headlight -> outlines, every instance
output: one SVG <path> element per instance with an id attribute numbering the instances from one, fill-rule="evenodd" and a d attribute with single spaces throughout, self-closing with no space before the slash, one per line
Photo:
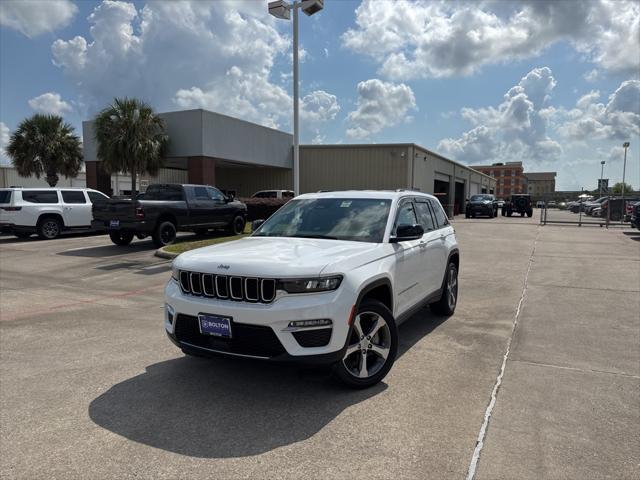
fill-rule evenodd
<path id="1" fill-rule="evenodd" d="M 179 282 L 179 269 L 174 265 L 172 265 L 172 269 L 171 278 L 177 282 Z"/>
<path id="2" fill-rule="evenodd" d="M 300 293 L 309 293 L 335 290 L 339 287 L 342 280 L 342 276 L 333 276 L 331 277 L 309 278 L 278 280 L 277 288 L 291 294 Z"/>

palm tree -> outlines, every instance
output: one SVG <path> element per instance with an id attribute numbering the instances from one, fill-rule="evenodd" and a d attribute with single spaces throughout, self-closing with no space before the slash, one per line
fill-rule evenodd
<path id="1" fill-rule="evenodd" d="M 76 177 L 81 169 L 83 159 L 80 138 L 74 134 L 74 128 L 69 124 L 64 122 L 63 118 L 55 115 L 36 114 L 22 121 L 13 133 L 7 146 L 6 151 L 19 175 L 25 177 L 35 175 L 38 179 L 42 174 L 46 175 L 46 181 L 53 188 L 59 180 L 58 172 L 67 177 Z"/>
<path id="2" fill-rule="evenodd" d="M 106 171 L 130 173 L 132 181 L 131 188 L 131 198 L 135 200 L 136 192 L 136 178 L 137 174 L 149 173 L 155 175 L 163 163 L 168 143 L 163 120 L 157 116 L 149 105 L 137 99 L 124 98 L 120 99 L 116 98 L 113 103 L 99 113 L 95 120 L 95 137 L 98 145 L 97 156 L 101 160 Z"/>

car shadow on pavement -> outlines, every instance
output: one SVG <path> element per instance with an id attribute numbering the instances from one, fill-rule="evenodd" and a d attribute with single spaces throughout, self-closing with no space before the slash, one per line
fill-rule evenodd
<path id="1" fill-rule="evenodd" d="M 350 390 L 331 380 L 329 368 L 314 369 L 224 357 L 213 359 L 182 357 L 150 365 L 144 373 L 117 384 L 91 402 L 88 411 L 90 417 L 97 425 L 133 441 L 183 455 L 204 458 L 224 458 L 252 456 L 308 439 L 337 417 L 345 409 L 382 393 L 388 386 L 383 382 L 366 390 Z M 399 356 L 444 321 L 423 311 L 400 328 L 401 341 Z"/>
<path id="2" fill-rule="evenodd" d="M 640 231 L 635 232 L 633 231 L 627 231 L 623 232 L 625 235 L 635 241 L 640 241 Z"/>

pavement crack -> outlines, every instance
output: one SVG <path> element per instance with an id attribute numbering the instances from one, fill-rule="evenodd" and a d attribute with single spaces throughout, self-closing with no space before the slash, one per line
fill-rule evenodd
<path id="1" fill-rule="evenodd" d="M 497 396 L 501 385 L 515 332 L 526 295 L 528 286 L 528 280 L 532 265 L 533 265 L 537 242 L 540 234 L 540 228 L 538 228 L 533 244 L 523 282 L 522 292 L 516 308 L 511 331 L 500 369 L 496 378 L 491 394 L 489 403 L 485 411 L 484 418 L 477 439 L 476 444 L 467 473 L 466 480 L 474 480 L 481 453 L 484 446 L 484 441 L 486 437 L 491 416 L 497 400 Z"/>
<path id="2" fill-rule="evenodd" d="M 533 361 L 525 360 L 512 360 L 512 362 L 516 362 L 534 366 L 549 368 L 553 368 L 566 370 L 575 371 L 583 373 L 592 373 L 610 375 L 620 376 L 638 379 L 640 379 L 640 376 L 632 374 L 621 372 L 615 372 L 606 370 L 592 369 L 588 369 L 576 367 L 557 365 Z"/>

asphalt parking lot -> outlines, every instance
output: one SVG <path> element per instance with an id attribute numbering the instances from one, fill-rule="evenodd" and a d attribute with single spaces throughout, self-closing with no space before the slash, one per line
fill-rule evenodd
<path id="1" fill-rule="evenodd" d="M 289 368 L 249 361 L 187 359 L 164 335 L 162 289 L 169 275 L 170 263 L 154 256 L 150 240 L 124 248 L 113 246 L 107 236 L 71 236 L 49 242 L 0 237 L 0 401 L 1 434 L 0 477 L 11 478 L 465 478 L 478 450 L 475 479 L 549 478 L 640 478 L 640 235 L 628 229 L 538 225 L 538 214 L 531 218 L 455 219 L 461 249 L 460 302 L 455 315 L 444 321 L 423 310 L 400 328 L 400 357 L 383 383 L 366 391 L 349 391 L 333 383 L 323 371 Z M 487 430 L 481 435 L 485 414 L 490 414 Z M 491 397 L 500 378 L 494 403 Z"/>

